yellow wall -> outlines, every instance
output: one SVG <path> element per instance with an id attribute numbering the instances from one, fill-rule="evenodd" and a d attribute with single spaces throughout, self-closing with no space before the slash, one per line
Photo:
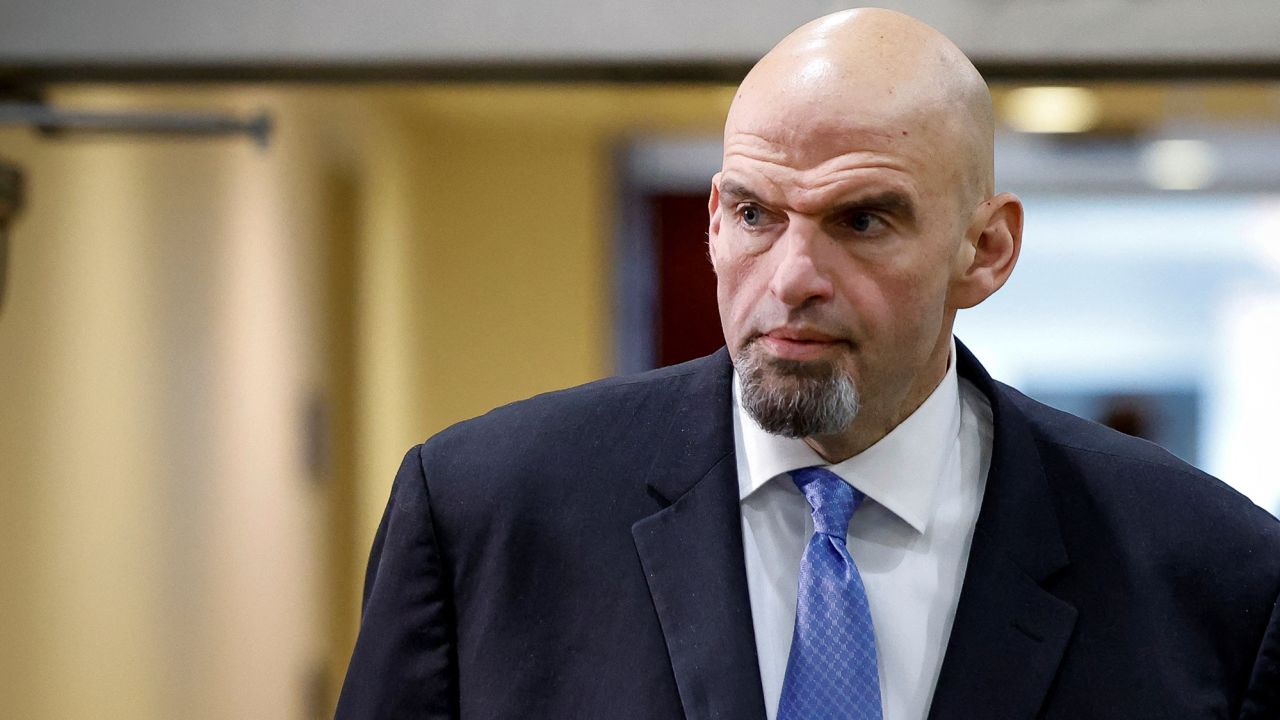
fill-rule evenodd
<path id="1" fill-rule="evenodd" d="M 362 308 L 371 321 L 359 349 L 362 385 L 358 425 L 365 429 L 359 474 L 362 479 L 355 536 L 361 548 L 356 561 L 362 568 L 366 546 L 380 517 L 395 466 L 407 446 L 452 423 L 521 397 L 602 377 L 611 371 L 610 266 L 614 147 L 633 132 L 717 133 L 730 95 L 723 88 L 473 86 L 391 91 L 385 96 L 397 119 L 397 133 L 386 149 L 393 167 L 365 192 L 370 228 L 363 235 Z"/>
<path id="2" fill-rule="evenodd" d="M 9 531 L 3 588 L 3 646 L 6 716 L 39 718 L 296 717 L 302 715 L 303 689 L 325 648 L 320 587 L 323 497 L 307 474 L 298 429 L 299 411 L 313 387 L 323 389 L 325 363 L 317 348 L 325 319 L 316 312 L 323 214 L 316 188 L 325 165 L 338 159 L 311 155 L 310 127 L 293 121 L 286 101 L 278 144 L 265 154 L 243 140 L 95 139 L 42 140 L 15 129 L 0 134 L 0 153 L 28 168 L 31 204 L 14 231 L 10 300 L 0 321 L 0 436 L 5 444 L 0 523 Z M 255 91 L 188 93 L 97 88 L 62 92 L 58 100 L 80 107 L 217 106 L 241 110 L 277 99 Z"/>
<path id="3" fill-rule="evenodd" d="M 65 106 L 268 109 L 279 125 L 270 148 L 262 152 L 243 140 L 44 140 L 20 130 L 0 130 L 0 154 L 28 168 L 31 202 L 14 233 L 9 302 L 0 320 L 0 693 L 12 718 L 287 718 L 328 711 L 354 638 L 364 560 L 400 454 L 430 433 L 502 402 L 605 375 L 610 369 L 610 252 L 613 147 L 632 132 L 716 133 L 729 97 L 725 88 L 470 86 L 327 88 L 65 88 L 54 97 Z M 318 482 L 306 466 L 302 417 L 315 396 L 328 404 L 329 463 Z"/>

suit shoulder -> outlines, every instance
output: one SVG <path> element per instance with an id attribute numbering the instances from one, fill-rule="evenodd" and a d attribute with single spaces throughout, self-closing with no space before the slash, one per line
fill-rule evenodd
<path id="1" fill-rule="evenodd" d="M 1205 475 L 1200 471 L 1160 446 L 1148 441 L 1122 433 L 1099 423 L 1062 411 L 1037 401 L 1006 385 L 999 384 L 1000 388 L 1027 419 L 1038 442 L 1063 448 L 1112 458 L 1115 463 L 1139 463 L 1162 467 L 1171 471 Z"/>
<path id="2" fill-rule="evenodd" d="M 707 370 L 720 359 L 714 355 L 633 375 L 609 377 L 573 387 L 547 392 L 500 406 L 480 416 L 459 422 L 439 432 L 424 443 L 424 454 L 470 457 L 494 454 L 495 450 L 507 451 L 498 454 L 510 458 L 513 451 L 552 447 L 568 447 L 583 443 L 604 444 L 610 434 L 635 429 L 634 423 L 649 425 L 661 423 L 664 414 L 660 408 L 674 403 L 680 396 L 679 388 L 693 375 Z"/>
<path id="3" fill-rule="evenodd" d="M 1273 516 L 1226 483 L 1177 457 L 1159 445 L 1042 404 L 1007 386 L 1000 388 L 1028 421 L 1046 466 L 1053 469 L 1061 482 L 1081 486 L 1095 500 L 1113 502 L 1157 522 L 1168 511 L 1180 516 L 1187 510 L 1192 525 L 1178 528 L 1182 533 L 1191 531 L 1197 526 L 1220 537 L 1224 533 L 1236 532 L 1255 541 L 1261 540 L 1280 551 L 1280 525 Z"/>

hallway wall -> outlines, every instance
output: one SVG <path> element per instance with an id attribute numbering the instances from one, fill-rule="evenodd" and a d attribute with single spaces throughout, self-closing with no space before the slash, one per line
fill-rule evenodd
<path id="1" fill-rule="evenodd" d="M 0 323 L 0 557 L 0 692 L 13 718 L 295 718 L 329 714 L 354 639 L 365 558 L 399 458 L 410 446 L 450 423 L 526 395 L 604 376 L 612 367 L 610 262 L 614 143 L 635 133 L 715 133 L 729 96 L 723 88 L 481 86 L 67 87 L 53 98 L 66 107 L 269 110 L 278 124 L 270 147 L 261 151 L 244 139 L 41 138 L 23 130 L 0 130 L 0 154 L 27 168 L 30 202 L 13 233 L 10 293 Z"/>

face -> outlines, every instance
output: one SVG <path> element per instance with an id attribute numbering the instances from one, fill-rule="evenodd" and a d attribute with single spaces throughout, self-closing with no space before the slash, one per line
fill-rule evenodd
<path id="1" fill-rule="evenodd" d="M 726 342 L 743 382 L 744 404 L 769 432 L 801 437 L 847 432 L 856 423 L 877 437 L 901 421 L 933 390 L 945 371 L 954 307 L 948 307 L 948 290 L 959 268 L 968 217 L 955 168 L 939 158 L 946 143 L 909 123 L 871 122 L 856 126 L 843 119 L 821 126 L 793 116 L 738 118 L 726 133 L 723 169 L 714 179 L 710 200 L 710 250 L 718 281 L 718 303 Z"/>

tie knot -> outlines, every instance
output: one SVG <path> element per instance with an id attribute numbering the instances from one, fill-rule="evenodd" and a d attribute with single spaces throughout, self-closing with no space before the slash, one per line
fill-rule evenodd
<path id="1" fill-rule="evenodd" d="M 815 466 L 792 471 L 790 475 L 811 506 L 815 532 L 826 534 L 844 542 L 852 515 L 866 496 L 825 467 Z"/>

